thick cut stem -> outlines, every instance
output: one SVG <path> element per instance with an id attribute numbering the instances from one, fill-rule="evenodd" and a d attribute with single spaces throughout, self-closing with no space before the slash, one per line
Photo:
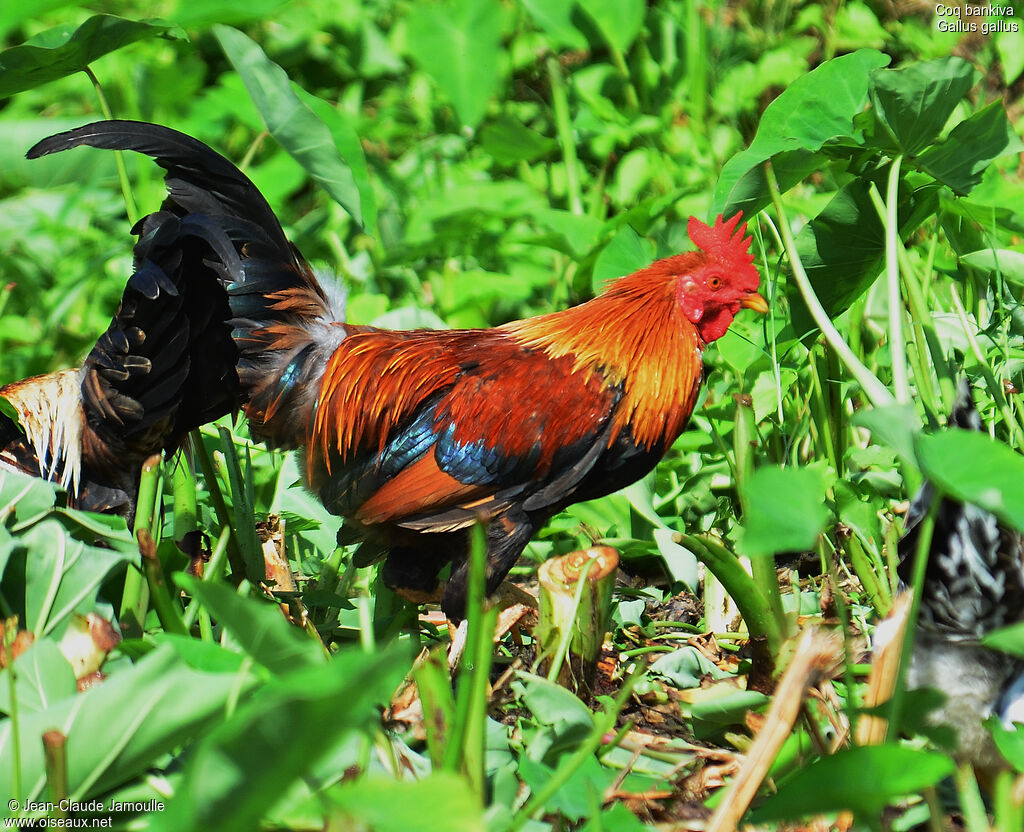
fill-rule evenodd
<path id="1" fill-rule="evenodd" d="M 617 551 L 610 547 L 600 546 L 574 552 L 548 560 L 539 568 L 539 620 L 536 632 L 541 649 L 547 656 L 544 663 L 548 677 L 586 699 L 592 696 L 597 665 L 607 627 L 612 591 L 619 560 Z"/>

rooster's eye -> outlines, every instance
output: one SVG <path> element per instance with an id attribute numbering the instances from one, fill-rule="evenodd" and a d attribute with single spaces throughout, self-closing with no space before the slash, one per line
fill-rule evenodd
<path id="1" fill-rule="evenodd" d="M 718 290 L 723 282 L 720 277 L 716 275 L 713 275 L 708 278 L 707 282 L 707 286 L 712 290 Z"/>

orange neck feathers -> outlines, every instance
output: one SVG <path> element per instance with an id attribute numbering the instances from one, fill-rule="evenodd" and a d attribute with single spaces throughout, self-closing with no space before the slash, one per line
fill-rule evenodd
<path id="1" fill-rule="evenodd" d="M 648 268 L 614 281 L 601 295 L 579 306 L 535 318 L 509 323 L 499 328 L 529 348 L 542 349 L 552 358 L 574 356 L 576 371 L 601 373 L 608 383 L 623 385 L 623 397 L 617 410 L 610 442 L 628 426 L 635 442 L 648 449 L 659 444 L 667 448 L 680 433 L 695 404 L 702 370 L 701 354 L 705 345 L 695 326 L 684 316 L 676 295 L 678 278 L 664 270 Z"/>

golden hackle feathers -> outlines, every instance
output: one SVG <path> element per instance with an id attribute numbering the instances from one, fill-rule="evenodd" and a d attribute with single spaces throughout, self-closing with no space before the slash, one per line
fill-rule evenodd
<path id="1" fill-rule="evenodd" d="M 544 350 L 550 358 L 573 356 L 577 372 L 600 372 L 608 384 L 623 386 L 621 403 L 617 409 L 609 445 L 628 427 L 634 440 L 645 448 L 674 439 L 691 413 L 699 386 L 703 343 L 694 325 L 682 315 L 675 297 L 678 271 L 695 265 L 694 253 L 671 258 L 677 268 L 665 269 L 664 261 L 613 282 L 601 296 L 570 309 L 504 325 L 498 329 L 509 333 L 527 347 Z"/>
<path id="2" fill-rule="evenodd" d="M 0 389 L 0 396 L 12 405 L 29 443 L 34 450 L 41 478 L 56 482 L 73 494 L 77 493 L 81 482 L 83 417 L 80 392 L 81 370 L 68 369 L 12 383 Z"/>

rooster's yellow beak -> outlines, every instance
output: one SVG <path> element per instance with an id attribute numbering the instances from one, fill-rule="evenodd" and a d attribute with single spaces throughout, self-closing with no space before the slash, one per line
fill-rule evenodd
<path id="1" fill-rule="evenodd" d="M 761 314 L 766 314 L 769 310 L 769 306 L 766 300 L 757 292 L 753 292 L 743 298 L 740 302 L 741 308 L 746 308 L 751 309 Z"/>

